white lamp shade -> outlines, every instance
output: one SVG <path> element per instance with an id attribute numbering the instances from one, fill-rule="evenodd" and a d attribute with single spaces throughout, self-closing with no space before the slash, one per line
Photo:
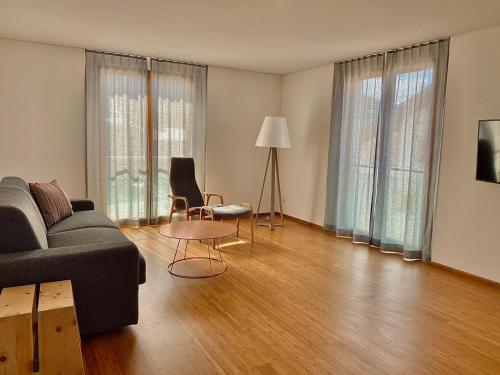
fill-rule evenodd
<path id="1" fill-rule="evenodd" d="M 278 117 L 266 116 L 264 120 L 258 137 L 255 145 L 259 147 L 268 147 L 287 148 L 291 148 L 291 144 L 288 130 L 286 118 L 282 117 Z"/>

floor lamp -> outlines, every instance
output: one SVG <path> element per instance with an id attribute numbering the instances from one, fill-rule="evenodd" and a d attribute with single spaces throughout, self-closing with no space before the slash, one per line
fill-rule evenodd
<path id="1" fill-rule="evenodd" d="M 275 226 L 284 224 L 279 172 L 278 161 L 277 148 L 290 148 L 291 144 L 287 124 L 286 118 L 282 117 L 276 117 L 266 116 L 264 120 L 258 137 L 255 145 L 258 147 L 268 147 L 269 151 L 266 166 L 261 192 L 256 217 L 256 224 L 268 226 L 273 231 Z M 264 190 L 270 159 L 271 161 L 271 197 L 270 216 L 269 220 L 259 220 L 259 216 L 262 198 Z M 277 181 L 279 203 L 279 207 L 281 219 L 281 223 L 275 223 L 275 187 Z"/>

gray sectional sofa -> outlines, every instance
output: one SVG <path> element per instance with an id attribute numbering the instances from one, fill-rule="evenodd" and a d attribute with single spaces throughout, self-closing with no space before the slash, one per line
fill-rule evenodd
<path id="1" fill-rule="evenodd" d="M 122 234 L 110 219 L 95 210 L 91 200 L 71 200 L 74 214 L 47 229 L 36 204 L 25 181 L 16 177 L 4 177 L 0 183 L 0 288 L 68 279 L 72 280 L 77 315 L 81 334 L 86 335 L 138 323 L 138 285 L 145 282 L 146 267 L 144 259 L 135 245 Z"/>

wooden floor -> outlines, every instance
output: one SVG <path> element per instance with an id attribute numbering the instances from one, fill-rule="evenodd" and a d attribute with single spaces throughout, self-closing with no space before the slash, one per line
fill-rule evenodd
<path id="1" fill-rule="evenodd" d="M 340 239 L 319 229 L 288 221 L 286 227 L 271 232 L 265 227 L 257 227 L 255 245 L 230 238 L 221 249 L 228 266 L 227 272 L 215 278 L 195 280 L 177 278 L 167 273 L 166 267 L 174 252 L 176 241 L 158 236 L 155 227 L 123 230 L 139 246 L 147 261 L 147 283 L 140 287 L 140 321 L 138 325 L 83 340 L 83 348 L 88 374 L 210 374 L 221 373 L 286 374 L 303 373 L 326 374 L 500 374 L 500 288 L 419 262 L 406 262 L 396 255 L 383 254 L 368 246 L 352 244 L 349 239 Z M 242 226 L 242 241 L 249 237 L 246 221 Z M 201 251 L 201 244 L 195 243 L 192 251 Z"/>

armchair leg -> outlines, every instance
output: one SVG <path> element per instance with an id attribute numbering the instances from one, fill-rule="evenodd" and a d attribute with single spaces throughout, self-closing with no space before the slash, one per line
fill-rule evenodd
<path id="1" fill-rule="evenodd" d="M 169 225 L 172 221 L 172 219 L 174 211 L 174 207 L 173 202 L 170 210 L 170 213 L 168 221 Z"/>
<path id="2" fill-rule="evenodd" d="M 239 227 L 240 221 L 238 217 L 236 220 L 237 226 L 236 237 L 239 237 Z"/>

